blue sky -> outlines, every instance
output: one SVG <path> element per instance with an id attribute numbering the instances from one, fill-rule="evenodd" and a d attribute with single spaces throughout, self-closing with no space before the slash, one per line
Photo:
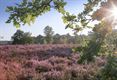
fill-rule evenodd
<path id="1" fill-rule="evenodd" d="M 48 25 L 52 27 L 55 33 L 64 34 L 68 33 L 72 34 L 74 32 L 70 29 L 65 29 L 65 25 L 62 20 L 61 18 L 61 14 L 56 11 L 57 10 L 52 9 L 50 12 L 46 13 L 41 16 L 39 16 L 36 20 L 34 24 L 31 24 L 31 26 L 25 25 L 26 26 L 22 26 L 19 28 L 25 32 L 31 32 L 32 34 L 32 36 L 36 36 L 40 34 L 44 35 L 43 34 L 43 31 L 44 27 Z M 1 39 L 0 40 L 10 40 L 12 35 L 16 32 L 17 28 L 14 27 L 12 23 L 8 24 L 5 23 L 5 22 L 8 18 L 9 17 L 9 13 L 5 12 L 6 6 L 16 5 L 14 4 L 17 3 L 23 0 L 0 0 L 0 36 L 5 36 L 3 37 L 5 38 Z M 87 0 L 66 0 L 68 3 L 65 8 L 65 9 L 71 13 L 77 14 L 82 11 L 84 6 L 83 7 L 84 2 L 85 4 Z"/>

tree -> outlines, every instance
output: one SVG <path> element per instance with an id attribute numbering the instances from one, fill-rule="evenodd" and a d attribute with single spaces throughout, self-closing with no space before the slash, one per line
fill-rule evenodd
<path id="1" fill-rule="evenodd" d="M 13 44 L 29 44 L 33 43 L 33 38 L 31 37 L 31 33 L 28 32 L 24 33 L 23 31 L 19 30 L 17 30 L 16 33 L 14 33 L 13 37 L 12 35 Z"/>
<path id="2" fill-rule="evenodd" d="M 17 30 L 15 34 L 12 36 L 13 44 L 21 44 L 22 42 L 22 40 L 21 40 L 23 37 L 24 32 L 20 30 Z"/>
<path id="3" fill-rule="evenodd" d="M 44 44 L 44 36 L 40 35 L 38 35 L 35 39 L 35 43 L 38 44 Z"/>
<path id="4" fill-rule="evenodd" d="M 45 39 L 47 43 L 52 43 L 53 40 L 53 36 L 54 32 L 52 28 L 53 27 L 46 26 L 44 29 Z"/>
<path id="5" fill-rule="evenodd" d="M 53 37 L 53 44 L 60 44 L 60 41 L 61 35 L 57 34 L 56 33 Z"/>
<path id="6" fill-rule="evenodd" d="M 34 41 L 32 37 L 31 38 L 31 33 L 27 32 L 25 33 L 24 34 L 22 40 L 24 45 L 25 44 L 30 44 L 34 43 Z"/>
<path id="7" fill-rule="evenodd" d="M 85 6 L 83 11 L 79 14 L 78 13 L 78 17 L 73 16 L 75 15 L 70 15 L 69 13 L 63 16 L 63 19 L 65 23 L 66 23 L 69 28 L 73 29 L 78 32 L 79 31 L 80 31 L 86 28 L 92 28 L 93 31 L 99 36 L 94 39 L 91 39 L 87 44 L 84 49 L 81 55 L 81 58 L 79 62 L 83 63 L 88 62 L 93 60 L 93 58 L 99 54 L 100 50 L 105 43 L 105 39 L 112 31 L 112 29 L 116 24 L 117 19 L 116 16 L 111 15 L 113 14 L 111 10 L 112 8 L 113 10 L 113 6 L 115 7 L 114 3 L 115 4 L 117 4 L 117 0 L 88 0 L 88 3 L 84 4 Z M 93 21 L 97 21 L 99 22 L 98 24 L 94 24 L 94 26 L 90 26 L 91 23 L 93 23 Z M 97 10 L 93 10 L 95 9 L 97 8 Z M 108 48 L 107 46 L 106 48 Z M 79 23 L 81 24 L 78 24 Z"/>

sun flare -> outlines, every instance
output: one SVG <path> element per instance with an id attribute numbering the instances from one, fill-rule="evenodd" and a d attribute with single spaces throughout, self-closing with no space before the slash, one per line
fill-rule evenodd
<path id="1" fill-rule="evenodd" d="M 111 12 L 111 16 L 115 19 L 117 19 L 117 6 L 113 5 L 113 6 L 110 11 Z"/>
<path id="2" fill-rule="evenodd" d="M 108 20 L 110 21 L 108 22 L 111 22 L 113 26 L 113 29 L 116 25 L 117 27 L 117 5 L 113 4 L 112 4 L 111 8 L 107 9 L 108 12 L 108 16 L 107 14 L 106 18 L 103 19 Z"/>

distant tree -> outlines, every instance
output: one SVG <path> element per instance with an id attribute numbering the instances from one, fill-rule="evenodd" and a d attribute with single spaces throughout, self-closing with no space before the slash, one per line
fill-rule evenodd
<path id="1" fill-rule="evenodd" d="M 27 32 L 25 33 L 24 34 L 22 40 L 24 45 L 25 44 L 32 44 L 34 41 L 32 37 L 31 38 L 31 33 Z"/>
<path id="2" fill-rule="evenodd" d="M 47 26 L 44 28 L 45 39 L 46 43 L 52 43 L 53 41 L 53 36 L 54 32 L 52 28 L 53 27 Z"/>
<path id="3" fill-rule="evenodd" d="M 60 39 L 61 35 L 57 34 L 56 33 L 53 37 L 53 44 L 59 44 L 60 43 Z"/>
<path id="4" fill-rule="evenodd" d="M 61 35 L 60 42 L 62 44 L 66 44 L 67 43 L 67 39 L 66 35 Z"/>
<path id="5" fill-rule="evenodd" d="M 38 44 L 44 44 L 44 36 L 40 35 L 38 35 L 35 39 L 35 43 Z"/>
<path id="6" fill-rule="evenodd" d="M 79 43 L 75 40 L 79 39 L 79 34 L 77 38 L 74 38 L 77 36 L 72 36 L 68 33 L 64 35 L 55 34 L 53 37 L 53 43 L 56 44 L 66 44 L 66 43 L 68 44 L 73 43 L 71 44 Z"/>
<path id="7" fill-rule="evenodd" d="M 33 43 L 33 38 L 31 37 L 31 33 L 28 32 L 24 33 L 23 31 L 19 30 L 17 30 L 15 34 L 12 36 L 13 44 L 29 44 Z"/>
<path id="8" fill-rule="evenodd" d="M 23 37 L 24 32 L 20 30 L 17 30 L 15 34 L 12 36 L 13 44 L 21 44 L 22 42 L 22 40 L 21 40 Z"/>
<path id="9" fill-rule="evenodd" d="M 65 35 L 67 39 L 67 43 L 71 43 L 70 38 L 71 40 L 71 35 L 68 33 Z"/>
<path id="10" fill-rule="evenodd" d="M 79 35 L 78 36 L 77 32 L 74 32 L 74 40 L 76 45 L 78 43 L 78 39 Z"/>

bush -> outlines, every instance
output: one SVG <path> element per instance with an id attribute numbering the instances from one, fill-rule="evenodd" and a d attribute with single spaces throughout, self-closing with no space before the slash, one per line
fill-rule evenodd
<path id="1" fill-rule="evenodd" d="M 101 71 L 101 80 L 117 80 L 117 57 L 113 55 L 109 55 L 107 59 L 107 62 L 104 67 Z"/>

